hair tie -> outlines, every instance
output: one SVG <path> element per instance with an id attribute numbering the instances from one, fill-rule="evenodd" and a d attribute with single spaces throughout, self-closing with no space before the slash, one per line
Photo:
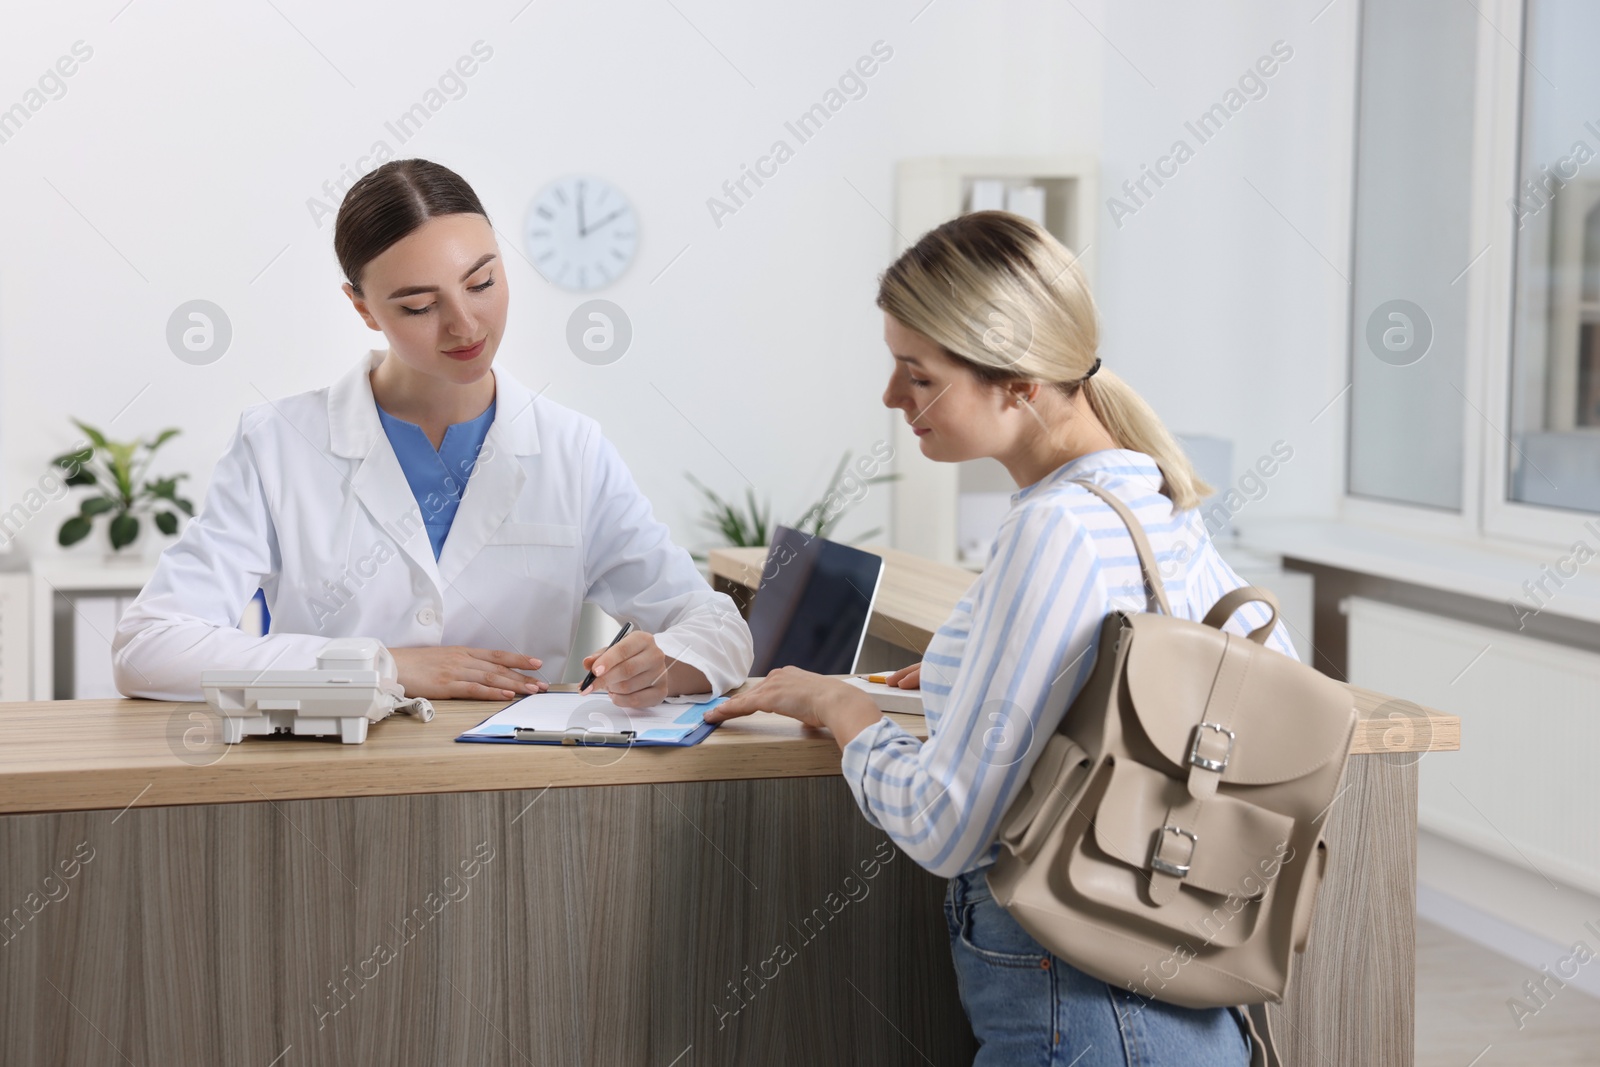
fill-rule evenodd
<path id="1" fill-rule="evenodd" d="M 1101 364 L 1101 360 L 1098 356 L 1094 363 L 1085 375 L 1079 381 L 1086 381 L 1090 378 L 1100 369 Z"/>

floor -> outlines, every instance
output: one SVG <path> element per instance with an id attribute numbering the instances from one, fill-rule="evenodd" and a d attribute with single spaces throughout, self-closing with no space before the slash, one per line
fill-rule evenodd
<path id="1" fill-rule="evenodd" d="M 1525 980 L 1542 978 L 1540 972 L 1497 954 L 1438 925 L 1419 919 L 1417 923 L 1416 1066 L 1423 1067 L 1564 1067 L 1568 1065 L 1600 1065 L 1600 1001 L 1571 986 L 1555 989 L 1542 1006 L 1523 990 Z M 1514 996 L 1534 1012 L 1515 1016 L 1507 1001 Z M 1600 968 L 1600 956 L 1585 965 Z"/>

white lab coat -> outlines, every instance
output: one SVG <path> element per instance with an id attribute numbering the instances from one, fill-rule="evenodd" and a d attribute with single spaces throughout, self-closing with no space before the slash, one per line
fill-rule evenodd
<path id="1" fill-rule="evenodd" d="M 701 669 L 719 694 L 744 681 L 753 659 L 751 633 L 730 598 L 709 588 L 687 551 L 675 544 L 595 420 L 534 394 L 496 367 L 496 413 L 437 562 L 418 505 L 380 423 L 367 374 L 385 355 L 375 350 L 332 386 L 249 408 L 215 470 L 202 510 L 160 558 L 154 575 L 120 620 L 113 643 L 114 679 L 124 695 L 165 699 L 200 700 L 202 669 L 311 668 L 323 643 L 339 636 L 372 636 L 390 647 L 463 645 L 520 652 L 542 659 L 541 678 L 560 681 L 585 600 L 655 636 L 664 653 Z M 271 634 L 254 638 L 237 629 L 241 615 L 259 585 L 272 615 Z"/>

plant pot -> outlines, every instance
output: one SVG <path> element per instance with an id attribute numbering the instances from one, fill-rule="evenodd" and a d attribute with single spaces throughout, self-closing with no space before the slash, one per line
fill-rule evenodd
<path id="1" fill-rule="evenodd" d="M 143 564 L 143 545 L 137 542 L 118 550 L 105 550 L 103 557 L 103 563 L 107 566 L 137 566 Z"/>

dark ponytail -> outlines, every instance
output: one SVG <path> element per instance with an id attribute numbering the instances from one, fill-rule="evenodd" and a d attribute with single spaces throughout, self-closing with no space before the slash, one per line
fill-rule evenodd
<path id="1" fill-rule="evenodd" d="M 452 214 L 475 214 L 488 218 L 480 201 L 466 181 L 446 167 L 423 159 L 406 159 L 387 162 L 360 178 L 346 193 L 335 221 L 334 248 L 343 273 L 357 294 L 361 295 L 360 276 L 369 262 L 433 217 Z"/>

